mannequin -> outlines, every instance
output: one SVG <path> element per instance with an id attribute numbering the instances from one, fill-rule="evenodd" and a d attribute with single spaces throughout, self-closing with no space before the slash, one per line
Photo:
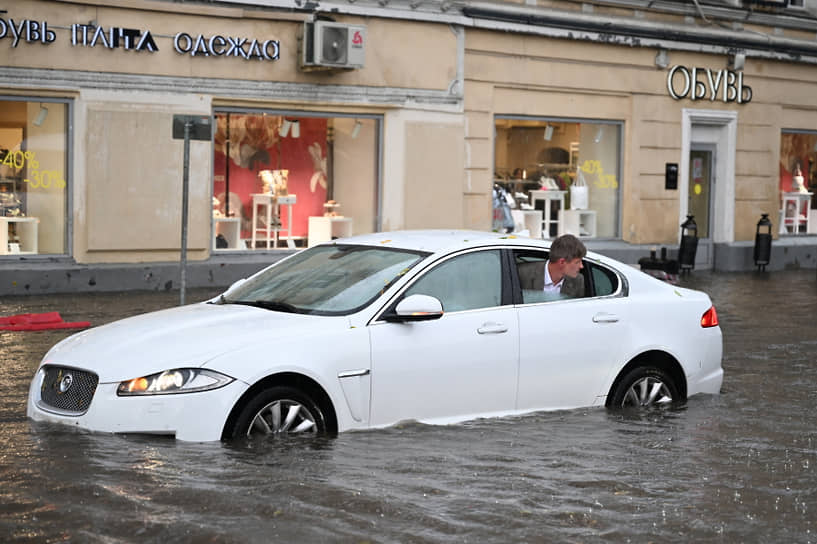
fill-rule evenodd
<path id="1" fill-rule="evenodd" d="M 804 180 L 799 162 L 795 167 L 794 174 L 792 180 L 792 192 L 808 193 L 808 189 L 805 187 Z"/>

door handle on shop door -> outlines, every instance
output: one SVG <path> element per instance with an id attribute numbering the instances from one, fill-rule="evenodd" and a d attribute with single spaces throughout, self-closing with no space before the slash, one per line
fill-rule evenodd
<path id="1" fill-rule="evenodd" d="M 614 323 L 619 321 L 618 315 L 607 313 L 602 312 L 594 315 L 592 319 L 594 323 Z"/>
<path id="2" fill-rule="evenodd" d="M 478 334 L 499 334 L 504 333 L 508 331 L 508 327 L 501 323 L 487 322 L 477 329 Z"/>

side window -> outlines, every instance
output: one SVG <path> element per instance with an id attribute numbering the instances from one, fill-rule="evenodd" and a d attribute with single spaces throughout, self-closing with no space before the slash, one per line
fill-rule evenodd
<path id="1" fill-rule="evenodd" d="M 606 296 L 616 292 L 619 286 L 619 279 L 614 272 L 603 267 L 599 266 L 591 265 L 590 269 L 591 271 L 594 288 L 594 296 Z"/>
<path id="2" fill-rule="evenodd" d="M 440 300 L 445 312 L 468 310 L 495 307 L 501 305 L 502 279 L 501 257 L 499 250 L 487 250 L 464 254 L 450 259 L 434 267 L 426 273 L 405 292 L 405 296 L 413 294 L 423 294 L 433 296 Z"/>
<path id="3" fill-rule="evenodd" d="M 522 250 L 516 250 L 514 253 L 514 259 L 517 266 L 517 272 L 522 293 L 522 302 L 525 304 L 557 300 L 561 298 L 558 294 L 551 294 L 543 291 L 544 277 L 544 265 L 548 258 L 548 254 L 544 251 Z"/>
<path id="4" fill-rule="evenodd" d="M 581 272 L 581 276 L 577 281 L 566 278 L 561 292 L 549 292 L 544 290 L 545 274 L 544 268 L 549 255 L 547 251 L 526 249 L 514 250 L 514 260 L 516 265 L 523 304 L 527 304 L 604 295 L 614 293 L 618 286 L 618 280 L 614 273 L 606 269 L 592 266 L 587 260 L 583 260 L 583 268 Z M 595 282 L 599 283 L 594 292 L 591 286 Z"/>

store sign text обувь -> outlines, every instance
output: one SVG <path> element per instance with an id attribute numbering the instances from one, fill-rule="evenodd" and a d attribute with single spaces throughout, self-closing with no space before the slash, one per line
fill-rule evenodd
<path id="1" fill-rule="evenodd" d="M 711 101 L 720 100 L 726 103 L 733 102 L 740 104 L 751 102 L 752 96 L 752 88 L 743 83 L 743 72 L 737 72 L 725 69 L 714 71 L 708 68 L 688 68 L 677 64 L 667 74 L 667 88 L 671 97 L 677 100 L 688 98 L 694 101 L 707 99 Z"/>
<path id="2" fill-rule="evenodd" d="M 49 44 L 56 40 L 55 31 L 48 29 L 46 20 L 42 22 L 26 20 L 17 23 L 12 19 L 7 20 L 0 18 L 0 39 L 8 37 L 10 35 L 13 39 L 12 47 L 16 47 L 21 39 L 28 43 L 36 42 L 40 42 L 44 44 Z"/>
<path id="3" fill-rule="evenodd" d="M 202 35 L 194 37 L 185 32 L 178 32 L 173 39 L 175 52 L 195 56 L 230 56 L 243 58 L 247 60 L 278 60 L 280 56 L 280 44 L 278 40 L 259 41 L 254 39 L 216 35 L 206 37 Z M 149 30 L 114 27 L 107 28 L 89 24 L 71 24 L 71 44 L 76 47 L 99 47 L 140 52 L 158 52 L 159 48 Z M 20 41 L 49 45 L 57 39 L 55 31 L 48 27 L 48 21 L 24 20 L 17 22 L 13 19 L 0 19 L 0 40 L 9 36 L 12 40 L 12 47 L 17 47 Z"/>

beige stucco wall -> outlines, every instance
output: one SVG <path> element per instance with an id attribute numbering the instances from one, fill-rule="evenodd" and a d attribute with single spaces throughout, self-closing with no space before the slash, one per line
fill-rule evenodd
<path id="1" fill-rule="evenodd" d="M 130 262 L 177 259 L 181 245 L 181 217 L 183 186 L 183 141 L 172 139 L 172 118 L 176 113 L 210 115 L 210 102 L 205 96 L 175 95 L 146 92 L 114 93 L 87 91 L 77 101 L 77 160 L 74 172 L 74 255 L 78 262 Z M 212 161 L 212 145 L 208 142 L 191 141 L 189 167 L 189 207 L 188 240 L 189 259 L 203 258 L 206 254 L 210 232 Z"/>
<path id="2" fill-rule="evenodd" d="M 384 231 L 421 228 L 457 228 L 464 225 L 464 173 L 463 116 L 457 112 L 439 112 L 408 109 L 388 111 L 384 120 L 384 140 L 386 144 L 383 151 L 383 187 L 382 210 Z"/>
<path id="3" fill-rule="evenodd" d="M 0 47 L 0 63 L 6 66 L 136 74 L 288 82 L 445 90 L 456 76 L 456 38 L 447 25 L 405 22 L 371 18 L 334 17 L 337 21 L 366 25 L 368 44 L 364 68 L 342 72 L 303 72 L 298 69 L 297 42 L 306 16 L 253 10 L 196 6 L 196 16 L 189 7 L 166 2 L 130 1 L 107 7 L 106 2 L 54 2 L 33 0 L 13 3 L 5 17 L 22 20 L 46 21 L 58 38 L 50 45 L 20 43 L 17 48 Z M 179 53 L 174 50 L 173 37 L 180 32 L 185 32 L 193 37 L 218 35 L 259 41 L 276 40 L 280 41 L 280 59 L 273 62 L 231 56 L 211 57 Z M 155 52 L 76 46 L 71 45 L 71 24 L 86 24 L 90 21 L 106 29 L 118 27 L 149 30 L 159 50 Z M 422 43 L 415 40 L 421 33 Z"/>

